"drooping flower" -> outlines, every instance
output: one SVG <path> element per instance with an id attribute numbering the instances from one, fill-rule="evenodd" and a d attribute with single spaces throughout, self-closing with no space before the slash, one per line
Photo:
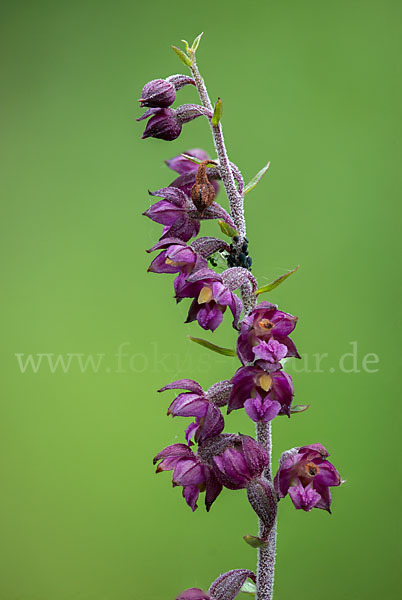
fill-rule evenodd
<path id="1" fill-rule="evenodd" d="M 191 121 L 200 116 L 204 116 L 211 117 L 210 111 L 201 106 L 193 104 L 187 104 L 181 106 L 176 109 L 168 108 L 158 108 L 156 107 L 150 108 L 136 121 L 141 121 L 147 118 L 151 117 L 147 124 L 142 137 L 144 139 L 151 137 L 168 141 L 172 141 L 179 137 L 183 124 Z"/>
<path id="2" fill-rule="evenodd" d="M 160 273 L 184 273 L 188 275 L 195 270 L 202 268 L 207 268 L 208 264 L 205 258 L 196 252 L 192 247 L 187 245 L 184 241 L 178 238 L 164 238 L 146 252 L 152 252 L 158 250 L 163 250 L 152 262 L 148 270 L 149 272 Z"/>
<path id="3" fill-rule="evenodd" d="M 179 276 L 175 279 L 174 286 L 176 296 L 180 293 L 182 286 L 186 285 L 186 277 L 191 273 L 202 268 L 207 268 L 208 264 L 207 260 L 192 247 L 187 245 L 186 243 L 178 238 L 164 238 L 146 252 L 151 252 L 157 250 L 163 250 L 152 262 L 148 269 L 148 272 L 161 273 L 179 273 Z"/>
<path id="4" fill-rule="evenodd" d="M 296 347 L 293 342 L 288 336 L 294 330 L 298 318 L 278 310 L 276 305 L 266 302 L 261 302 L 241 323 L 240 333 L 237 343 L 237 352 L 239 357 L 243 364 L 250 363 L 258 359 L 262 359 L 273 363 L 278 361 L 285 357 L 299 357 Z"/>
<path id="5" fill-rule="evenodd" d="M 186 322 L 190 322 L 197 320 L 200 326 L 204 329 L 214 331 L 221 323 L 223 319 L 223 314 L 228 306 L 234 316 L 233 325 L 236 329 L 242 308 L 242 304 L 239 298 L 225 285 L 223 276 L 209 269 L 201 269 L 193 273 L 187 278 L 187 285 L 183 286 L 178 297 L 181 298 L 194 298 L 189 310 L 188 316 Z"/>
<path id="6" fill-rule="evenodd" d="M 195 85 L 194 79 L 184 75 L 175 75 L 164 79 L 156 79 L 149 82 L 143 88 L 139 101 L 141 107 L 154 107 L 165 108 L 170 106 L 174 102 L 176 95 L 176 91 L 186 85 L 190 84 Z"/>
<path id="7" fill-rule="evenodd" d="M 269 458 L 265 450 L 250 436 L 230 434 L 222 434 L 208 440 L 199 448 L 198 453 L 201 459 L 204 463 L 209 465 L 219 482 L 224 486 L 230 489 L 234 490 L 246 488 L 251 481 L 261 476 L 265 468 L 269 463 Z"/>
<path id="8" fill-rule="evenodd" d="M 148 122 L 141 138 L 144 139 L 151 137 L 168 141 L 172 141 L 179 137 L 182 130 L 182 123 L 173 109 L 169 108 L 150 108 L 141 116 L 136 120 L 139 121 L 151 117 Z"/>
<path id="9" fill-rule="evenodd" d="M 206 440 L 221 433 L 224 428 L 224 419 L 219 408 L 212 402 L 208 396 L 208 392 L 205 393 L 200 385 L 195 381 L 186 379 L 182 379 L 171 383 L 158 390 L 160 392 L 173 389 L 183 389 L 188 391 L 179 394 L 170 405 L 168 411 L 167 415 L 186 417 L 194 417 L 197 419 L 186 430 L 185 436 L 188 444 L 192 444 L 191 439 L 200 444 Z"/>
<path id="10" fill-rule="evenodd" d="M 327 459 L 330 453 L 319 443 L 306 446 L 294 448 L 282 454 L 279 469 L 274 480 L 275 489 L 279 498 L 283 498 L 289 493 L 295 508 L 309 511 L 313 508 L 319 508 L 331 512 L 330 508 L 332 499 L 329 487 L 341 485 L 341 481 L 338 471 Z"/>
<path id="11" fill-rule="evenodd" d="M 202 216 L 196 209 L 190 198 L 179 188 L 171 187 L 167 187 L 153 192 L 149 192 L 151 196 L 155 196 L 164 198 L 154 204 L 143 214 L 152 220 L 165 226 L 161 239 L 170 238 L 178 238 L 184 241 L 187 241 L 198 234 L 200 229 L 200 220 L 215 219 L 221 219 L 231 226 L 234 226 L 232 219 L 222 207 L 215 202 L 208 208 Z"/>
<path id="12" fill-rule="evenodd" d="M 211 470 L 198 459 L 189 446 L 182 444 L 174 444 L 167 447 L 155 456 L 154 460 L 154 464 L 161 461 L 158 466 L 156 472 L 173 470 L 173 477 L 172 475 L 173 486 L 183 486 L 183 498 L 193 511 L 197 509 L 197 502 L 200 492 L 206 491 L 205 504 L 208 511 L 222 489 L 222 485 L 216 478 Z"/>
<path id="13" fill-rule="evenodd" d="M 250 504 L 263 523 L 264 527 L 263 536 L 268 535 L 275 521 L 277 510 L 277 499 L 271 482 L 265 477 L 264 472 L 269 463 L 269 457 L 264 448 L 251 437 L 240 434 L 222 434 L 207 440 L 199 446 L 197 455 L 202 463 L 209 468 L 219 483 L 229 489 L 236 490 L 246 488 L 247 496 Z"/>
<path id="14" fill-rule="evenodd" d="M 294 393 L 292 378 L 280 369 L 280 364 L 272 365 L 263 361 L 257 361 L 256 365 L 239 368 L 231 380 L 233 385 L 228 405 L 228 412 L 244 407 L 249 417 L 255 422 L 260 421 L 267 422 L 273 419 L 278 414 L 290 415 L 290 411 Z"/>

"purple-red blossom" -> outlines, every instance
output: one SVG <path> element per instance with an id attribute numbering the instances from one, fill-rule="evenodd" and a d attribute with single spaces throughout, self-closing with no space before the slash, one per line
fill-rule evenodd
<path id="1" fill-rule="evenodd" d="M 200 220 L 215 219 L 221 219 L 231 226 L 234 225 L 232 219 L 222 207 L 215 202 L 208 208 L 202 216 L 196 209 L 190 198 L 182 190 L 170 186 L 153 192 L 149 192 L 151 196 L 164 198 L 154 204 L 143 214 L 152 220 L 165 226 L 164 227 L 161 239 L 170 238 L 178 238 L 184 241 L 187 241 L 198 234 L 200 229 Z"/>
<path id="2" fill-rule="evenodd" d="M 184 241 L 178 238 L 164 238 L 146 252 L 151 252 L 162 249 L 162 251 L 152 262 L 148 270 L 149 272 L 160 273 L 184 273 L 188 275 L 193 271 L 202 268 L 207 268 L 208 264 L 205 258 L 198 254 L 192 247 L 187 245 Z"/>
<path id="3" fill-rule="evenodd" d="M 155 456 L 153 463 L 155 464 L 160 461 L 156 471 L 158 473 L 164 471 L 173 470 L 172 478 L 173 486 L 183 486 L 183 498 L 193 511 L 197 509 L 197 502 L 200 492 L 206 491 L 205 502 L 207 512 L 222 490 L 222 484 L 218 481 L 213 473 L 206 464 L 205 466 L 194 453 L 190 447 L 184 444 L 174 444 L 167 447 Z"/>
<path id="4" fill-rule="evenodd" d="M 203 329 L 214 331 L 221 324 L 225 310 L 228 306 L 233 315 L 233 327 L 237 327 L 242 308 L 241 300 L 224 284 L 223 276 L 209 269 L 201 269 L 193 273 L 187 278 L 187 284 L 182 287 L 177 298 L 194 298 L 189 310 L 186 323 L 196 320 Z"/>
<path id="5" fill-rule="evenodd" d="M 292 377 L 280 369 L 280 364 L 272 365 L 264 361 L 257 361 L 256 365 L 239 368 L 231 380 L 232 388 L 228 406 L 228 412 L 244 407 L 249 417 L 256 422 L 260 421 L 267 422 L 279 414 L 289 415 L 294 393 Z"/>
<path id="6" fill-rule="evenodd" d="M 152 262 L 148 269 L 149 272 L 160 273 L 179 273 L 179 276 L 175 279 L 174 286 L 176 297 L 180 292 L 181 288 L 185 285 L 187 276 L 191 273 L 202 268 L 207 268 L 208 264 L 207 260 L 202 256 L 191 246 L 189 246 L 183 241 L 178 238 L 164 238 L 146 252 L 151 252 L 157 250 L 163 250 Z"/>
<path id="7" fill-rule="evenodd" d="M 174 109 L 168 108 L 150 108 L 136 121 L 140 121 L 150 117 L 142 136 L 142 140 L 151 137 L 168 141 L 172 141 L 179 137 L 182 130 L 182 123 Z"/>
<path id="8" fill-rule="evenodd" d="M 179 394 L 170 405 L 168 409 L 168 415 L 186 417 L 194 417 L 197 419 L 187 427 L 185 436 L 188 444 L 192 445 L 191 439 L 193 438 L 197 443 L 202 443 L 209 438 L 214 437 L 222 432 L 224 428 L 224 419 L 219 408 L 208 398 L 208 391 L 206 394 L 200 385 L 195 381 L 186 379 L 182 379 L 171 383 L 158 390 L 160 392 L 172 389 L 183 389 L 188 391 Z"/>
<path id="9" fill-rule="evenodd" d="M 277 501 L 272 484 L 264 477 L 264 470 L 269 464 L 269 457 L 265 449 L 251 437 L 240 434 L 221 434 L 213 438 L 208 439 L 205 443 L 199 446 L 197 455 L 203 464 L 207 466 L 220 484 L 230 489 L 235 490 L 246 488 L 249 501 L 253 509 L 262 521 L 264 525 L 264 535 L 269 533 L 276 518 L 277 506 Z"/>
<path id="10" fill-rule="evenodd" d="M 201 106 L 193 104 L 188 104 L 177 107 L 177 109 L 167 108 L 161 108 L 153 107 L 148 109 L 137 121 L 141 121 L 150 117 L 142 136 L 142 140 L 151 137 L 168 141 L 172 141 L 179 137 L 183 124 L 191 121 L 200 116 L 212 116 L 208 110 Z"/>
<path id="11" fill-rule="evenodd" d="M 229 434 L 222 434 L 206 441 L 198 450 L 198 454 L 203 462 L 209 466 L 220 483 L 227 488 L 235 490 L 246 488 L 251 481 L 260 478 L 265 468 L 269 463 L 269 457 L 265 450 L 250 436 Z"/>
<path id="12" fill-rule="evenodd" d="M 341 485 L 340 475 L 334 466 L 326 460 L 329 455 L 328 451 L 320 444 L 316 444 L 295 448 L 283 453 L 280 462 L 280 466 L 274 480 L 275 489 L 279 499 L 289 494 L 296 509 L 302 509 L 309 512 L 312 508 L 320 508 L 330 512 L 331 499 L 330 487 Z"/>
<path id="13" fill-rule="evenodd" d="M 293 342 L 288 336 L 295 329 L 298 318 L 286 313 L 278 310 L 276 305 L 266 302 L 261 302 L 249 315 L 244 318 L 241 324 L 240 333 L 237 343 L 237 352 L 239 357 L 243 364 L 251 363 L 258 359 L 263 359 L 273 363 L 278 361 L 285 357 L 299 357 L 296 347 Z"/>

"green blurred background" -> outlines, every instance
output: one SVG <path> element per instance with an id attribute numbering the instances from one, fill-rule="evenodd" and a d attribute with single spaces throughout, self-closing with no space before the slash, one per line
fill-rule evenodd
<path id="1" fill-rule="evenodd" d="M 294 338 L 305 359 L 293 369 L 297 403 L 312 403 L 308 413 L 274 422 L 274 462 L 288 447 L 321 441 L 348 483 L 334 491 L 333 513 L 295 511 L 288 498 L 281 503 L 275 600 L 399 598 L 398 522 L 400 498 L 397 351 L 399 208 L 401 145 L 401 3 L 396 1 L 216 2 L 42 1 L 1 2 L 1 140 L 2 382 L 0 428 L 0 600 L 169 600 L 186 587 L 207 587 L 219 573 L 234 568 L 255 568 L 255 551 L 243 542 L 242 535 L 256 532 L 256 520 L 243 492 L 224 492 L 207 516 L 202 505 L 193 515 L 166 473 L 155 477 L 151 459 L 162 447 L 183 439 L 184 420 L 168 420 L 164 413 L 174 394 L 161 397 L 154 390 L 176 378 L 190 377 L 207 386 L 234 373 L 237 362 L 189 344 L 186 334 L 200 335 L 196 324 L 184 325 L 187 302 L 174 306 L 171 277 L 145 273 L 151 258 L 143 252 L 158 239 L 161 227 L 140 216 L 150 203 L 147 190 L 166 186 L 174 177 L 162 161 L 197 146 L 213 152 L 208 125 L 202 118 L 186 126 L 181 137 L 172 143 L 139 139 L 143 128 L 136 100 L 146 80 L 184 71 L 169 45 L 205 32 L 197 58 L 213 99 L 223 97 L 224 131 L 231 159 L 239 165 L 247 181 L 270 159 L 271 170 L 247 199 L 248 234 L 255 273 L 262 284 L 300 263 L 300 271 L 271 294 L 271 300 L 300 317 Z M 29 365 L 23 374 L 18 361 L 48 353 L 67 358 L 68 352 L 94 356 L 95 368 L 80 369 L 75 357 L 66 373 L 59 363 L 52 374 L 46 355 L 36 374 Z M 227 314 L 223 326 L 207 337 L 222 345 L 234 345 L 234 334 Z M 227 419 L 228 429 L 253 434 L 253 424 L 239 411 Z M 194 88 L 180 91 L 179 102 L 196 102 Z M 317 373 L 314 354 L 326 354 Z M 203 233 L 217 233 L 216 223 L 208 223 Z M 357 364 L 351 357 L 340 359 L 355 348 Z"/>

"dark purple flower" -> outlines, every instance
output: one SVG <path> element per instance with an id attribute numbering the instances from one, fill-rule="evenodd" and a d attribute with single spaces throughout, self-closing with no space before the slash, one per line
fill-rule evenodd
<path id="1" fill-rule="evenodd" d="M 234 316 L 233 325 L 236 329 L 242 308 L 242 304 L 239 298 L 223 283 L 223 279 L 221 275 L 209 269 L 200 269 L 187 278 L 187 285 L 183 286 L 178 297 L 183 298 L 189 297 L 194 299 L 190 307 L 186 323 L 196 320 L 203 329 L 214 331 L 219 326 L 223 319 L 223 314 L 228 306 Z"/>
<path id="2" fill-rule="evenodd" d="M 190 198 L 180 189 L 173 187 L 168 187 L 152 192 L 148 192 L 153 196 L 164 198 L 152 205 L 144 214 L 152 220 L 164 225 L 162 239 L 169 238 L 178 238 L 184 241 L 187 241 L 198 234 L 200 229 L 200 220 L 215 219 L 221 219 L 231 226 L 234 226 L 232 219 L 220 205 L 214 202 L 205 212 L 203 216 L 196 210 Z"/>
<path id="3" fill-rule="evenodd" d="M 183 379 L 169 384 L 158 390 L 160 392 L 172 389 L 183 389 L 188 391 L 179 394 L 171 404 L 168 410 L 168 415 L 186 417 L 195 417 L 196 421 L 189 426 L 186 430 L 186 438 L 188 445 L 192 444 L 191 440 L 192 438 L 198 443 L 202 443 L 209 438 L 214 437 L 222 432 L 224 428 L 224 420 L 220 410 L 208 397 L 208 391 L 206 394 L 199 384 L 193 380 Z"/>
<path id="4" fill-rule="evenodd" d="M 200 116 L 205 116 L 210 117 L 210 111 L 199 105 L 187 104 L 181 106 L 176 109 L 168 108 L 150 108 L 136 121 L 140 121 L 150 117 L 142 137 L 143 140 L 150 137 L 171 141 L 179 137 L 184 124 Z"/>
<path id="5" fill-rule="evenodd" d="M 319 443 L 292 449 L 282 454 L 279 469 L 274 480 L 275 489 L 279 498 L 284 498 L 288 492 L 296 509 L 302 509 L 309 512 L 312 508 L 320 508 L 330 512 L 331 498 L 330 487 L 340 485 L 341 481 L 338 471 L 330 462 L 326 460 L 329 455 L 328 451 Z"/>
<path id="6" fill-rule="evenodd" d="M 173 187 L 177 187 L 185 192 L 190 197 L 191 190 L 195 182 L 198 169 L 198 164 L 192 162 L 180 155 L 166 161 L 167 166 L 178 173 L 179 173 L 179 177 L 174 180 L 170 185 Z M 186 155 L 192 156 L 202 161 L 209 160 L 209 157 L 207 153 L 201 149 L 196 148 L 185 152 Z M 217 194 L 219 190 L 219 186 L 216 180 L 210 177 L 210 182 L 213 186 L 215 190 L 215 194 Z M 210 169 L 206 172 L 210 174 Z"/>
<path id="7" fill-rule="evenodd" d="M 272 484 L 264 477 L 264 469 L 269 465 L 269 458 L 267 453 L 253 438 L 240 434 L 221 434 L 207 440 L 199 446 L 197 455 L 202 463 L 207 466 L 221 485 L 233 490 L 246 488 L 248 499 L 253 509 L 262 521 L 264 525 L 263 535 L 267 536 L 275 520 L 277 509 L 277 500 Z"/>
<path id="8" fill-rule="evenodd" d="M 162 239 L 149 250 L 147 252 L 164 249 L 152 262 L 148 270 L 149 272 L 162 273 L 180 273 L 174 282 L 175 297 L 179 298 L 182 291 L 187 285 L 187 278 L 191 273 L 201 269 L 208 268 L 207 258 L 216 252 L 222 250 L 227 250 L 228 245 L 225 241 L 212 237 L 201 237 L 196 239 L 188 246 L 185 242 L 178 238 L 172 238 L 168 237 Z"/>
<path id="9" fill-rule="evenodd" d="M 258 359 L 262 359 L 274 363 L 285 357 L 300 357 L 293 342 L 288 336 L 294 329 L 298 318 L 278 310 L 276 305 L 266 302 L 261 302 L 241 323 L 240 333 L 237 343 L 237 352 L 239 357 L 243 364 L 250 363 Z"/>
<path id="10" fill-rule="evenodd" d="M 176 91 L 185 85 L 189 84 L 196 85 L 193 79 L 184 75 L 176 75 L 165 79 L 156 79 L 149 82 L 143 88 L 139 101 L 141 107 L 154 107 L 165 108 L 170 106 L 175 101 Z"/>
<path id="11" fill-rule="evenodd" d="M 189 446 L 182 444 L 174 444 L 167 447 L 155 456 L 154 460 L 154 464 L 161 460 L 156 470 L 157 473 L 169 470 L 173 470 L 173 474 L 172 478 L 173 486 L 183 486 L 183 496 L 193 511 L 197 508 L 197 501 L 200 491 L 205 490 L 206 482 L 205 471 L 204 467 L 199 461 Z"/>
<path id="12" fill-rule="evenodd" d="M 154 464 L 161 460 L 156 471 L 158 473 L 164 471 L 173 470 L 173 477 L 172 475 L 173 486 L 182 486 L 184 498 L 193 511 L 197 509 L 197 502 L 200 492 L 206 491 L 205 504 L 208 512 L 211 506 L 222 490 L 222 485 L 216 478 L 214 474 L 208 466 L 203 464 L 193 452 L 190 447 L 184 444 L 174 444 L 167 447 L 158 454 L 154 459 Z"/>
<path id="13" fill-rule="evenodd" d="M 258 478 L 262 475 L 264 469 L 269 463 L 269 458 L 265 450 L 252 438 L 246 435 L 222 434 L 206 441 L 199 449 L 198 453 L 202 461 L 209 466 L 220 483 L 224 486 L 233 490 L 246 488 L 251 481 Z"/>
<path id="14" fill-rule="evenodd" d="M 291 376 L 281 370 L 269 370 L 269 364 L 262 361 L 258 361 L 255 366 L 242 367 L 236 372 L 231 381 L 233 385 L 228 405 L 228 414 L 232 411 L 244 407 L 249 417 L 255 422 L 260 421 L 267 422 L 273 419 L 277 414 L 284 414 L 290 416 L 290 410 L 293 398 L 294 392 Z M 278 368 L 274 364 L 271 368 Z"/>
<path id="15" fill-rule="evenodd" d="M 163 249 L 162 251 L 152 262 L 148 269 L 148 272 L 161 273 L 180 273 L 179 277 L 176 278 L 174 284 L 176 296 L 180 293 L 182 286 L 186 285 L 186 277 L 191 273 L 202 268 L 207 268 L 208 264 L 207 260 L 197 252 L 193 247 L 189 246 L 183 241 L 178 238 L 164 238 L 146 252 L 150 252 Z"/>
<path id="16" fill-rule="evenodd" d="M 150 108 L 136 121 L 140 121 L 146 118 L 151 117 L 147 124 L 142 137 L 144 139 L 151 137 L 168 141 L 172 141 L 179 137 L 182 130 L 182 123 L 174 110 L 170 108 Z"/>

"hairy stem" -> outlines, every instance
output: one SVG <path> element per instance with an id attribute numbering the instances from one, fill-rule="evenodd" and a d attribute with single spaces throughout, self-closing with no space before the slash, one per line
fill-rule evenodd
<path id="1" fill-rule="evenodd" d="M 276 520 L 268 536 L 267 544 L 259 548 L 258 552 L 257 575 L 257 589 L 256 600 L 272 600 L 273 596 L 275 558 L 276 545 L 277 524 Z M 269 464 L 265 470 L 264 476 L 270 481 L 272 481 L 271 459 L 272 453 L 271 423 L 257 422 L 257 441 L 267 452 L 269 456 Z M 264 537 L 264 525 L 260 519 L 259 524 L 259 531 L 260 537 Z"/>
<path id="2" fill-rule="evenodd" d="M 231 214 L 239 234 L 241 242 L 246 235 L 246 229 L 244 215 L 243 200 L 243 196 L 236 187 L 235 180 L 227 153 L 224 140 L 222 128 L 220 123 L 215 127 L 210 120 L 210 125 L 219 162 L 220 172 L 221 177 L 230 205 Z M 201 101 L 202 105 L 209 110 L 213 111 L 213 106 L 211 102 L 203 79 L 199 71 L 196 62 L 194 55 L 191 69 Z"/>

